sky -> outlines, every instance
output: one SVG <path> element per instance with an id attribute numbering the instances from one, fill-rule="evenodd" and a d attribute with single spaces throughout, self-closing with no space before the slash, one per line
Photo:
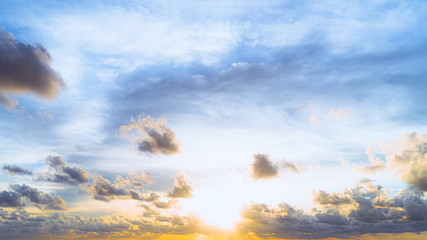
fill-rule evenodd
<path id="1" fill-rule="evenodd" d="M 0 5 L 0 239 L 159 239 L 184 240 L 339 239 L 427 239 L 427 24 L 427 2 L 421 1 L 352 1 L 250 1 L 131 1 L 34 1 L 4 0 Z"/>

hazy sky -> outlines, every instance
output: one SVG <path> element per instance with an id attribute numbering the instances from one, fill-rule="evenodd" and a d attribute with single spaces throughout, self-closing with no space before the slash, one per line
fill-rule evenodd
<path id="1" fill-rule="evenodd" d="M 0 5 L 0 239 L 243 239 L 423 239 L 427 238 L 427 34 L 427 3 L 423 1 L 124 1 L 29 1 L 5 0 Z"/>

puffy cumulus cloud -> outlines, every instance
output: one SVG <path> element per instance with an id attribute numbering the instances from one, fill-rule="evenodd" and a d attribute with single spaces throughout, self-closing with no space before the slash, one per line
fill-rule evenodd
<path id="1" fill-rule="evenodd" d="M 386 169 L 387 166 L 385 162 L 383 161 L 377 156 L 376 155 L 374 151 L 374 147 L 373 146 L 369 146 L 367 149 L 366 153 L 368 156 L 368 160 L 370 161 L 371 165 L 363 167 L 359 168 L 361 167 L 354 166 L 359 172 L 366 173 L 375 173 L 383 170 Z"/>
<path id="2" fill-rule="evenodd" d="M 276 165 L 271 161 L 270 157 L 266 154 L 256 154 L 252 157 L 254 157 L 254 161 L 252 165 L 252 177 L 256 179 L 261 179 L 272 178 L 278 176 L 278 170 Z"/>
<path id="3" fill-rule="evenodd" d="M 131 116 L 130 124 L 121 126 L 119 131 L 122 137 L 125 136 L 131 136 L 137 142 L 138 146 L 138 150 L 142 152 L 146 152 L 154 154 L 162 154 L 171 155 L 175 154 L 179 152 L 179 145 L 176 139 L 175 133 L 168 127 L 166 127 L 167 119 L 161 118 L 156 121 L 149 116 L 139 115 L 137 121 Z"/>
<path id="4" fill-rule="evenodd" d="M 33 174 L 32 171 L 24 169 L 18 166 L 14 165 L 5 164 L 3 167 L 3 170 L 7 171 L 9 174 L 13 175 L 17 174 L 18 175 L 31 175 Z"/>
<path id="5" fill-rule="evenodd" d="M 172 189 L 169 193 L 168 196 L 172 198 L 188 198 L 192 197 L 192 194 L 193 188 L 189 183 L 188 177 L 182 172 L 180 172 L 174 179 L 174 185 Z"/>
<path id="6" fill-rule="evenodd" d="M 88 172 L 84 169 L 73 167 L 66 166 L 66 163 L 61 156 L 48 156 L 46 159 L 46 163 L 51 169 L 51 171 L 38 177 L 38 180 L 53 182 L 66 184 L 75 185 L 82 184 L 88 181 L 90 176 Z"/>
<path id="7" fill-rule="evenodd" d="M 116 182 L 122 187 L 132 187 L 139 188 L 150 185 L 154 182 L 151 178 L 151 174 L 143 171 L 137 172 L 132 171 L 130 172 L 128 177 L 127 175 L 124 179 L 122 176 L 118 175 L 116 177 Z"/>
<path id="8" fill-rule="evenodd" d="M 38 207 L 43 209 L 64 210 L 66 207 L 66 203 L 61 197 L 54 195 L 50 195 L 24 184 L 21 185 L 15 184 L 9 186 L 12 191 L 3 191 L 0 195 L 0 206 L 5 207 L 21 207 L 25 206 L 27 202 Z"/>
<path id="9" fill-rule="evenodd" d="M 18 102 L 8 97 L 10 93 L 14 94 L 33 93 L 42 98 L 53 98 L 57 96 L 59 92 L 65 85 L 59 74 L 54 71 L 50 66 L 52 59 L 47 50 L 40 45 L 33 46 L 21 43 L 10 33 L 0 30 L 0 104 L 7 107 L 13 108 Z"/>
<path id="10" fill-rule="evenodd" d="M 252 233 L 261 238 L 269 238 L 273 236 L 277 238 L 291 238 L 312 239 L 332 237 L 345 238 L 370 233 L 395 233 L 427 231 L 427 201 L 424 193 L 406 189 L 401 191 L 396 196 L 388 196 L 388 192 L 379 185 L 374 185 L 369 181 L 361 181 L 355 188 L 346 190 L 342 194 L 330 193 L 323 191 L 315 192 L 314 201 L 321 206 L 308 212 L 295 208 L 285 203 L 279 204 L 276 208 L 265 204 L 252 204 L 242 212 L 243 221 L 239 225 L 239 230 L 244 234 Z M 348 205 L 352 207 L 348 209 L 343 209 Z"/>
<path id="11" fill-rule="evenodd" d="M 315 197 L 314 198 L 314 202 L 321 205 L 335 205 L 352 204 L 353 202 L 351 198 L 351 196 L 345 196 L 344 194 L 328 193 L 326 191 L 320 190 L 318 192 L 314 192 Z"/>
<path id="12" fill-rule="evenodd" d="M 414 132 L 413 133 L 405 134 L 403 138 L 402 144 L 400 150 L 391 154 L 392 155 L 387 156 L 387 160 L 390 168 L 400 175 L 402 180 L 406 181 L 409 184 L 416 189 L 422 191 L 427 191 L 427 134 L 418 134 Z"/>
<path id="13" fill-rule="evenodd" d="M 133 217 L 125 215 L 110 215 L 99 217 L 91 217 L 73 216 L 62 213 L 46 214 L 33 213 L 22 209 L 11 211 L 0 209 L 0 236 L 6 239 L 119 239 L 123 238 L 128 239 L 157 239 L 160 235 L 169 234 L 180 235 L 191 234 L 204 231 L 199 219 L 191 214 L 183 215 L 171 214 L 155 215 L 145 214 Z"/>
<path id="14" fill-rule="evenodd" d="M 427 191 L 427 134 L 420 134 L 414 132 L 405 134 L 401 140 L 388 146 L 384 146 L 382 150 L 377 153 L 374 152 L 372 148 L 368 148 L 368 155 L 371 165 L 360 169 L 359 170 L 372 173 L 386 168 L 390 169 L 400 176 L 401 179 L 417 190 L 422 191 Z M 375 154 L 381 154 L 385 156 L 386 162 L 379 159 Z"/>
<path id="15" fill-rule="evenodd" d="M 116 187 L 109 181 L 98 174 L 94 174 L 93 179 L 93 184 L 90 186 L 89 191 L 92 195 L 95 200 L 99 200 L 103 201 L 108 202 L 112 200 L 123 196 L 130 197 L 130 195 L 126 189 Z"/>
<path id="16" fill-rule="evenodd" d="M 116 178 L 116 183 L 112 183 L 98 174 L 93 174 L 92 178 L 93 182 L 92 184 L 87 184 L 82 188 L 92 195 L 93 199 L 102 201 L 107 202 L 117 199 L 130 199 L 142 201 L 147 202 L 154 202 L 159 200 L 160 195 L 156 193 L 147 193 L 145 194 L 141 192 L 136 190 L 123 187 L 122 178 L 121 176 L 118 181 Z"/>

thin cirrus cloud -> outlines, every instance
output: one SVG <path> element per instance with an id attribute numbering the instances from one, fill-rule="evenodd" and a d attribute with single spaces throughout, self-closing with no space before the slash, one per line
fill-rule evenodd
<path id="1" fill-rule="evenodd" d="M 15 94 L 32 93 L 42 98 L 53 98 L 57 96 L 61 89 L 65 87 L 65 84 L 57 72 L 50 67 L 51 57 L 45 48 L 40 45 L 32 46 L 20 42 L 10 33 L 0 30 L 0 104 L 9 108 L 14 108 L 18 101 L 9 97 L 8 94 Z"/>

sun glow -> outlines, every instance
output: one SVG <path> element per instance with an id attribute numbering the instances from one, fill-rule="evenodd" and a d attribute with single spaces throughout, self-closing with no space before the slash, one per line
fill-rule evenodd
<path id="1" fill-rule="evenodd" d="M 216 227 L 224 231 L 229 231 L 233 230 L 234 225 L 241 220 L 240 213 L 245 203 L 244 197 L 236 191 L 236 189 L 224 180 L 220 182 L 218 180 L 208 187 L 204 187 L 203 189 L 197 189 L 194 193 L 194 197 L 187 202 L 188 206 L 187 205 L 188 210 L 192 211 L 199 216 L 209 226 Z"/>

